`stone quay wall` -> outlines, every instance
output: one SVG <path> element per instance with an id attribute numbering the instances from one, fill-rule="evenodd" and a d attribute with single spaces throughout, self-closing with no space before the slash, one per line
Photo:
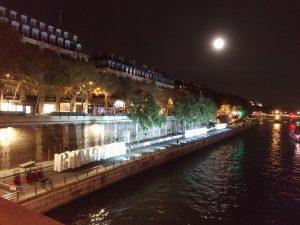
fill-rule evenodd
<path id="1" fill-rule="evenodd" d="M 13 168 L 18 165 L 32 160 L 38 162 L 53 160 L 54 154 L 64 152 L 68 150 L 73 150 L 107 144 L 118 141 L 134 142 L 164 136 L 177 134 L 182 132 L 182 124 L 173 117 L 168 117 L 167 123 L 161 127 L 155 127 L 149 130 L 143 131 L 140 125 L 132 121 L 126 116 L 80 117 L 71 116 L 69 117 L 4 117 L 0 116 L 0 170 Z M 128 136 L 127 140 L 123 139 Z"/>
<path id="2" fill-rule="evenodd" d="M 18 202 L 31 210 L 39 212 L 45 212 L 72 201 L 92 192 L 99 190 L 120 181 L 146 170 L 165 163 L 169 161 L 203 148 L 207 146 L 221 141 L 231 137 L 249 128 L 250 126 L 247 127 L 235 128 L 226 132 L 220 133 L 201 140 L 183 145 L 170 148 L 164 151 L 157 152 L 120 166 L 106 172 L 82 179 L 53 189 L 49 191 Z"/>

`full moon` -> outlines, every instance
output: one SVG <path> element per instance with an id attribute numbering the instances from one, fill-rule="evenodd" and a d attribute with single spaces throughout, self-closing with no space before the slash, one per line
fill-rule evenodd
<path id="1" fill-rule="evenodd" d="M 214 39 L 212 43 L 213 47 L 217 50 L 222 50 L 224 48 L 225 44 L 225 43 L 224 39 L 220 38 L 215 38 L 217 39 Z"/>

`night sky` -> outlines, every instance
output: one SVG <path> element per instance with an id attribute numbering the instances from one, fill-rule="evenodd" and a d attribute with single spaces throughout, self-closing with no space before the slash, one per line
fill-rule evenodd
<path id="1" fill-rule="evenodd" d="M 135 59 L 138 64 L 144 64 L 152 66 L 159 72 L 164 72 L 174 79 L 183 79 L 198 82 L 205 82 L 209 86 L 219 90 L 236 94 L 278 107 L 293 107 L 300 110 L 300 1 L 272 1 L 254 0 L 250 1 L 210 0 L 203 1 L 199 0 L 187 1 L 166 0 L 152 1 L 134 0 L 130 1 L 122 0 L 113 0 L 109 1 L 95 0 L 0 0 L 0 4 L 41 20 L 55 26 L 59 23 L 59 11 L 61 7 L 63 16 L 62 28 L 78 35 L 84 48 L 90 52 L 95 52 L 99 51 L 107 53 L 113 52 L 115 56 L 122 56 L 126 59 Z M 218 53 L 212 50 L 210 45 L 212 38 L 220 34 L 228 41 L 226 50 Z"/>

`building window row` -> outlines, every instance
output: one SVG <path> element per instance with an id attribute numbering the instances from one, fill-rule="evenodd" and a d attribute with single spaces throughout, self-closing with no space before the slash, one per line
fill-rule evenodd
<path id="1" fill-rule="evenodd" d="M 67 31 L 63 31 L 59 28 L 56 28 L 56 30 L 53 26 L 49 25 L 48 26 L 43 22 L 37 22 L 37 20 L 33 18 L 29 18 L 31 19 L 29 20 L 28 16 L 21 14 L 19 20 L 17 16 L 18 14 L 17 12 L 12 10 L 8 11 L 5 7 L 1 6 L 0 7 L 0 16 L 6 18 L 7 18 L 7 20 L 15 21 L 19 21 L 21 24 L 25 24 L 33 28 L 36 28 L 42 31 L 43 31 L 47 32 L 51 34 L 55 34 L 57 36 L 61 36 L 65 39 L 70 39 L 71 37 L 73 42 L 77 42 L 78 41 L 78 37 L 77 35 L 73 35 L 73 36 L 68 32 Z M 5 21 L 0 21 L 3 22 Z"/>
<path id="2" fill-rule="evenodd" d="M 170 79 L 167 78 L 161 74 L 157 72 L 150 70 L 146 70 L 137 68 L 118 62 L 117 62 L 113 60 L 109 59 L 104 61 L 104 66 L 114 70 L 119 71 L 126 73 L 130 75 L 137 76 L 146 79 L 153 80 L 159 82 L 161 82 L 167 84 L 174 85 L 174 81 Z"/>

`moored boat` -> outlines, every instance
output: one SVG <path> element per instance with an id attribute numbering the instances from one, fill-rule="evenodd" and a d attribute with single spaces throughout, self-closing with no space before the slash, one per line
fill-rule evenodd
<path id="1" fill-rule="evenodd" d="M 289 135 L 294 141 L 299 142 L 300 142 L 300 127 L 296 125 L 293 121 L 292 123 L 291 121 L 289 129 L 290 131 Z"/>
<path id="2" fill-rule="evenodd" d="M 300 132 L 293 131 L 295 132 L 291 131 L 290 131 L 289 135 L 294 141 L 299 142 L 300 142 Z"/>

